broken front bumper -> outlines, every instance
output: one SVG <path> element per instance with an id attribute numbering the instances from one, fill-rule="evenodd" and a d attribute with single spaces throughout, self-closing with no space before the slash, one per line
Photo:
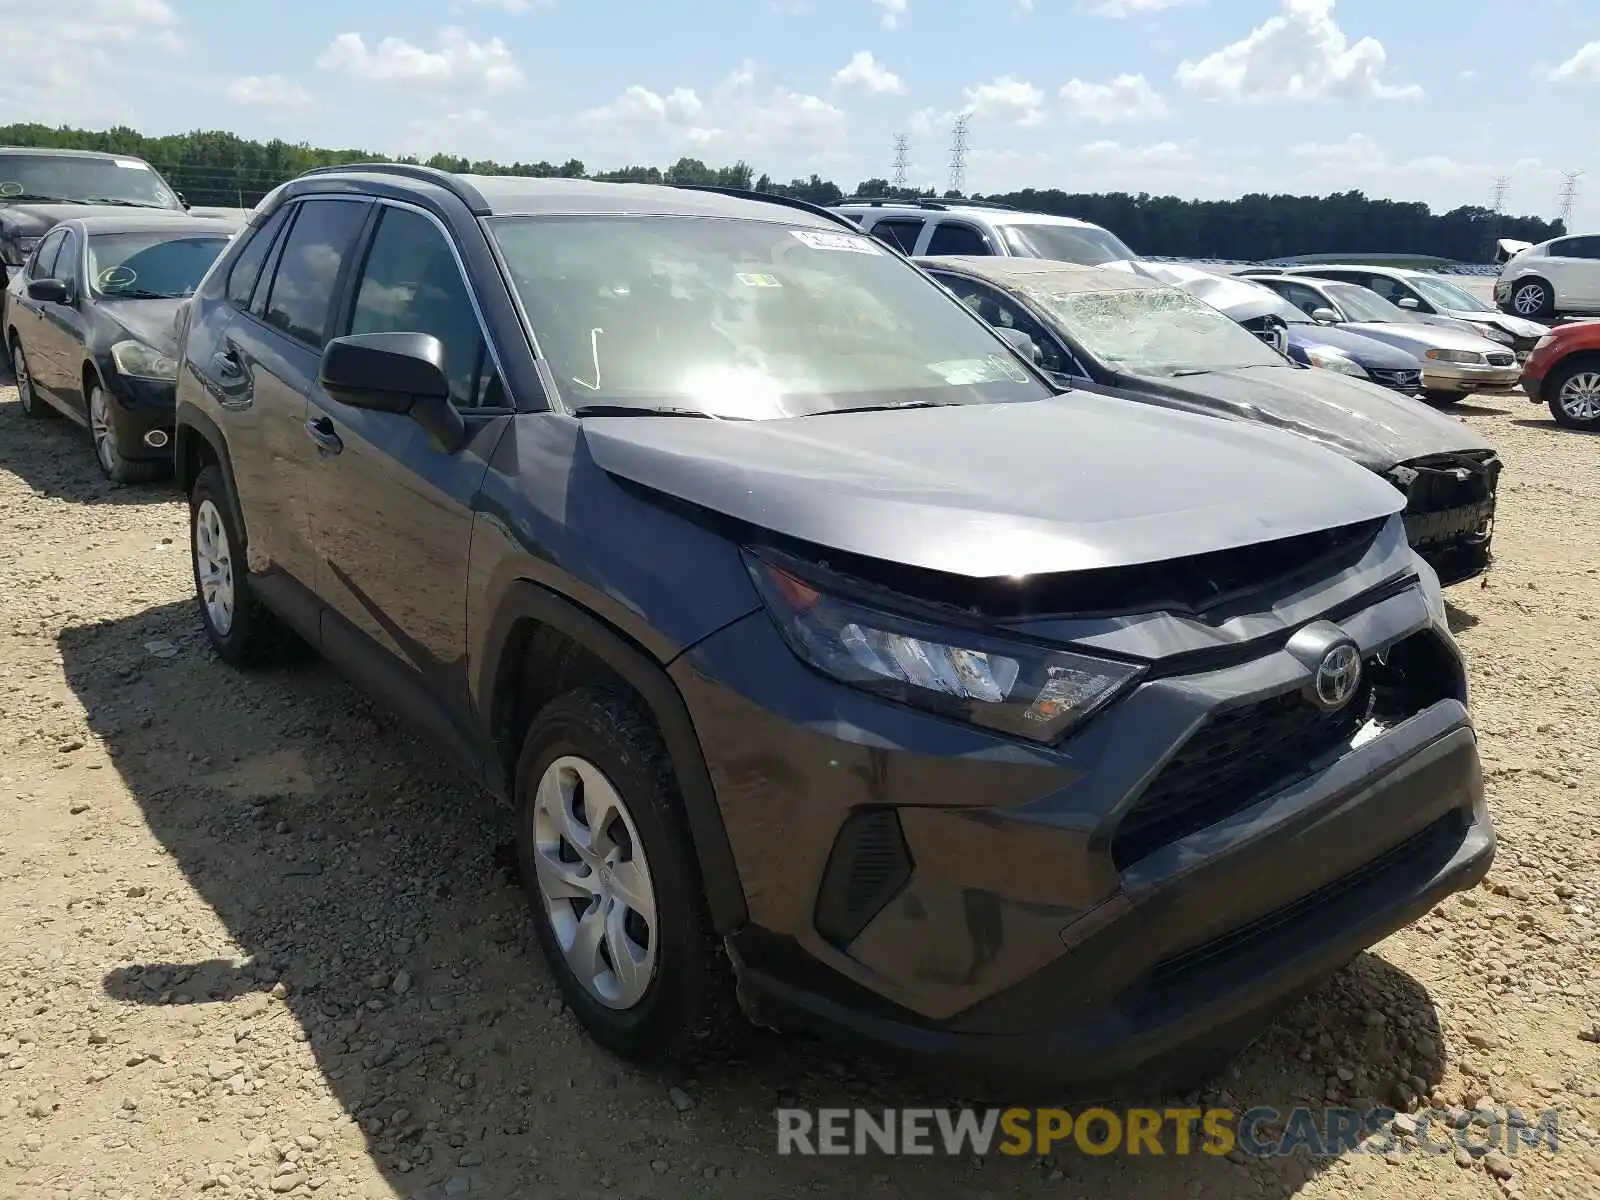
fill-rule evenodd
<path id="1" fill-rule="evenodd" d="M 1389 472 L 1389 479 L 1408 496 L 1403 518 L 1411 547 L 1435 570 L 1443 587 L 1481 575 L 1493 564 L 1491 545 L 1501 461 L 1489 452 L 1433 456 L 1402 464 Z"/>

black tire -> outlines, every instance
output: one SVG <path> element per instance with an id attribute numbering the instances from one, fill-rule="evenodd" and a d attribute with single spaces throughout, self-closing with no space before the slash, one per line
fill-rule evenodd
<path id="1" fill-rule="evenodd" d="M 1553 288 L 1541 278 L 1527 278 L 1514 283 L 1508 302 L 1509 311 L 1514 315 L 1527 319 L 1536 319 L 1554 315 L 1554 299 Z M 1518 304 L 1519 297 L 1524 300 L 1526 307 Z"/>
<path id="2" fill-rule="evenodd" d="M 1458 404 L 1466 397 L 1466 393 L 1446 390 L 1424 390 L 1423 397 L 1426 403 L 1436 407 L 1448 407 Z"/>
<path id="3" fill-rule="evenodd" d="M 1589 432 L 1600 430 L 1600 413 L 1587 417 L 1575 414 L 1565 407 L 1563 393 L 1569 383 L 1583 376 L 1588 376 L 1591 380 L 1600 381 L 1600 361 L 1590 357 L 1564 362 L 1544 380 L 1542 390 L 1547 399 L 1547 405 L 1556 422 L 1566 428 Z"/>
<path id="4" fill-rule="evenodd" d="M 31 381 L 24 352 L 19 339 L 14 333 L 10 340 L 10 351 L 13 374 L 16 382 L 21 410 L 26 416 L 36 419 L 55 415 L 54 408 L 39 398 Z"/>
<path id="5" fill-rule="evenodd" d="M 98 466 L 107 479 L 118 485 L 141 484 L 154 481 L 170 471 L 170 460 L 130 460 L 123 457 L 118 448 L 117 407 L 97 382 L 90 390 L 88 400 L 91 417 L 91 437 Z M 99 419 L 105 420 L 105 430 L 98 428 Z"/>
<path id="6" fill-rule="evenodd" d="M 212 464 L 201 471 L 190 493 L 191 561 L 201 622 L 213 647 L 224 661 L 238 666 L 266 664 L 295 656 L 304 644 L 251 593 L 245 559 L 241 523 L 220 469 Z M 221 628 L 208 607 L 199 551 L 201 515 L 208 507 L 215 512 L 225 539 L 233 601 L 227 628 Z"/>
<path id="7" fill-rule="evenodd" d="M 546 960 L 567 1004 L 594 1041 L 625 1060 L 681 1065 L 725 1048 L 747 1027 L 735 1001 L 731 966 L 711 927 L 675 775 L 657 728 L 630 696 L 602 687 L 581 687 L 554 699 L 533 719 L 519 759 L 515 783 L 518 867 L 533 908 L 537 935 Z M 598 770 L 619 796 L 638 833 L 654 895 L 656 918 L 653 971 L 646 990 L 630 1008 L 617 1008 L 601 1003 L 567 963 L 541 891 L 537 869 L 536 794 L 541 779 L 558 758 L 581 758 Z"/>

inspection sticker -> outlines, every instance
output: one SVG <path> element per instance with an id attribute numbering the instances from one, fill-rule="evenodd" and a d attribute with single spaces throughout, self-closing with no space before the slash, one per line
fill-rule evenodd
<path id="1" fill-rule="evenodd" d="M 876 255 L 880 253 L 879 247 L 867 237 L 845 233 L 837 233 L 813 230 L 790 230 L 793 236 L 807 246 L 816 250 L 840 251 Z"/>
<path id="2" fill-rule="evenodd" d="M 782 288 L 781 282 L 773 275 L 761 273 L 736 273 L 736 279 L 745 286 L 761 288 Z"/>

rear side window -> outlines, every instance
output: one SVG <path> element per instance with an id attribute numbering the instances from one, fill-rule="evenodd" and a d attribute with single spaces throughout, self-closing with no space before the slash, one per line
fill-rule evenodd
<path id="1" fill-rule="evenodd" d="M 874 224 L 870 232 L 876 238 L 908 255 L 912 254 L 925 223 L 922 219 L 883 219 Z"/>
<path id="2" fill-rule="evenodd" d="M 264 322 L 319 350 L 325 343 L 332 307 L 344 264 L 349 257 L 369 212 L 369 204 L 339 200 L 313 200 L 300 203 L 298 216 L 288 233 L 274 273 L 263 315 Z"/>
<path id="3" fill-rule="evenodd" d="M 242 308 L 248 309 L 264 264 L 290 209 L 285 205 L 266 224 L 256 230 L 247 230 L 243 236 L 247 239 L 231 268 L 227 286 L 228 300 Z"/>
<path id="4" fill-rule="evenodd" d="M 988 255 L 992 253 L 982 234 L 971 226 L 960 223 L 946 221 L 938 224 L 932 233 L 927 251 L 929 256 L 954 255 Z"/>

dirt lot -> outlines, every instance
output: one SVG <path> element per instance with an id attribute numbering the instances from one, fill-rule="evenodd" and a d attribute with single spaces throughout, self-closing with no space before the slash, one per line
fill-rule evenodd
<path id="1" fill-rule="evenodd" d="M 507 815 L 319 663 L 243 676 L 211 657 L 192 609 L 184 507 L 165 487 L 114 490 L 100 483 L 86 438 L 60 421 L 29 422 L 6 387 L 0 401 L 0 1197 L 371 1196 L 725 1197 L 754 1200 L 817 1194 L 945 1200 L 1031 1196 L 1600 1196 L 1600 941 L 1600 721 L 1600 440 L 1558 431 L 1543 410 L 1512 399 L 1464 406 L 1463 416 L 1499 444 L 1507 463 L 1498 536 L 1501 563 L 1488 583 L 1453 590 L 1454 618 L 1472 662 L 1475 706 L 1502 848 L 1491 880 L 1363 957 L 1264 1035 L 1204 1097 L 1222 1106 L 1368 1104 L 1558 1107 L 1562 1147 L 1502 1155 L 1393 1153 L 1235 1162 L 1217 1158 L 811 1159 L 776 1155 L 773 1107 L 906 1103 L 907 1083 L 811 1044 L 765 1039 L 744 1060 L 686 1079 L 625 1069 L 588 1046 L 555 996 L 506 865 Z"/>

